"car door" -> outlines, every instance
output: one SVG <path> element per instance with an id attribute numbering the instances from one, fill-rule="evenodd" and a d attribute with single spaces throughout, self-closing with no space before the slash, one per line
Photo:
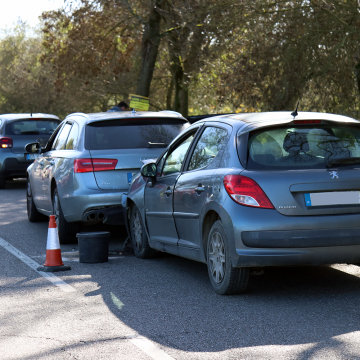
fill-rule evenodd
<path id="1" fill-rule="evenodd" d="M 145 188 L 145 216 L 151 243 L 156 248 L 163 250 L 162 244 L 172 245 L 177 246 L 178 236 L 173 216 L 173 192 L 176 181 L 180 174 L 181 169 L 187 154 L 198 128 L 196 128 L 182 136 L 162 157 L 157 166 L 157 177 L 154 186 L 149 182 Z"/>
<path id="2" fill-rule="evenodd" d="M 58 134 L 58 135 L 52 145 L 50 151 L 46 152 L 42 157 L 37 160 L 36 179 L 35 178 L 36 188 L 36 198 L 35 202 L 38 208 L 40 208 L 46 211 L 52 211 L 51 185 L 51 181 L 54 170 L 56 165 L 62 157 L 61 152 L 65 150 L 66 142 L 72 126 L 72 123 L 66 122 Z"/>
<path id="3" fill-rule="evenodd" d="M 179 236 L 178 246 L 195 250 L 199 249 L 201 245 L 200 233 L 201 225 L 199 222 L 201 212 L 205 203 L 211 201 L 213 175 L 220 163 L 222 153 L 222 149 L 231 131 L 231 127 L 225 125 L 221 126 L 207 125 L 203 130 L 194 148 L 185 165 L 184 171 L 179 175 L 174 192 L 174 216 L 176 228 Z M 184 256 L 196 259 L 197 257 L 196 253 L 191 254 L 184 248 Z M 180 256 L 182 250 L 179 248 Z"/>

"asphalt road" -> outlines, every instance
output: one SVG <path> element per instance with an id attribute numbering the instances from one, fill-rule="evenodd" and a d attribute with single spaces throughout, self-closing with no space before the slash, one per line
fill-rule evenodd
<path id="1" fill-rule="evenodd" d="M 152 260 L 138 260 L 124 245 L 125 235 L 123 227 L 107 227 L 112 234 L 108 263 L 88 264 L 79 262 L 77 244 L 61 246 L 64 263 L 72 267 L 71 271 L 54 273 L 73 291 L 65 291 L 63 286 L 54 284 L 0 245 L 0 359 L 218 359 L 360 359 L 360 267 L 353 265 L 340 265 L 316 267 L 300 267 L 266 268 L 263 275 L 251 275 L 248 291 L 241 296 L 221 296 L 214 293 L 209 282 L 206 265 L 164 254 Z M 44 264 L 48 223 L 31 223 L 27 221 L 24 181 L 16 180 L 0 191 L 0 238 L 21 252 L 40 265 Z"/>

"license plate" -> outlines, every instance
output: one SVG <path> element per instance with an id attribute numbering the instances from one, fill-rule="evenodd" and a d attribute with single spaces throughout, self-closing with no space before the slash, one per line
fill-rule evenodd
<path id="1" fill-rule="evenodd" d="M 135 173 L 127 173 L 127 176 L 128 184 L 132 184 L 131 183 L 132 178 Z"/>
<path id="2" fill-rule="evenodd" d="M 26 161 L 27 160 L 34 160 L 39 157 L 40 157 L 41 154 L 35 153 L 33 154 L 25 154 Z"/>
<path id="3" fill-rule="evenodd" d="M 345 191 L 341 192 L 333 192 L 311 193 L 305 193 L 305 200 L 306 206 L 320 206 L 343 205 L 349 205 L 360 204 L 360 191 Z"/>

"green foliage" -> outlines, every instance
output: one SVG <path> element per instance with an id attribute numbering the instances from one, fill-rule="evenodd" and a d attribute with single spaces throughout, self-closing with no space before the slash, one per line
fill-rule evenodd
<path id="1" fill-rule="evenodd" d="M 152 110 L 171 109 L 190 115 L 209 113 L 245 112 L 280 110 L 292 111 L 300 99 L 299 110 L 326 111 L 360 117 L 360 46 L 358 41 L 360 33 L 360 15 L 358 2 L 351 0 L 309 0 L 275 1 L 185 0 L 80 0 L 78 8 L 71 8 L 71 1 L 65 1 L 65 8 L 43 14 L 41 32 L 30 36 L 25 25 L 20 25 L 0 38 L 0 113 L 38 111 L 52 113 L 62 116 L 75 111 L 105 111 L 138 89 L 140 81 L 139 76 L 145 67 L 151 82 L 150 101 Z M 159 22 L 154 28 L 160 31 L 159 47 L 151 50 L 156 59 L 153 69 L 146 69 L 149 64 L 146 50 L 152 40 L 148 30 L 153 21 Z"/>

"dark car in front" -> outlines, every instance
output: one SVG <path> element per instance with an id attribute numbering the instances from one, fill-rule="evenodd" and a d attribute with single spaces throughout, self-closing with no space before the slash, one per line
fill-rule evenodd
<path id="1" fill-rule="evenodd" d="M 61 121 L 57 116 L 48 114 L 36 113 L 32 114 L 6 114 L 0 115 L 0 189 L 4 188 L 7 180 L 11 180 L 14 178 L 25 178 L 27 168 L 35 159 L 39 154 L 27 153 L 24 149 L 27 144 L 37 142 L 44 147 L 50 137 Z"/>

